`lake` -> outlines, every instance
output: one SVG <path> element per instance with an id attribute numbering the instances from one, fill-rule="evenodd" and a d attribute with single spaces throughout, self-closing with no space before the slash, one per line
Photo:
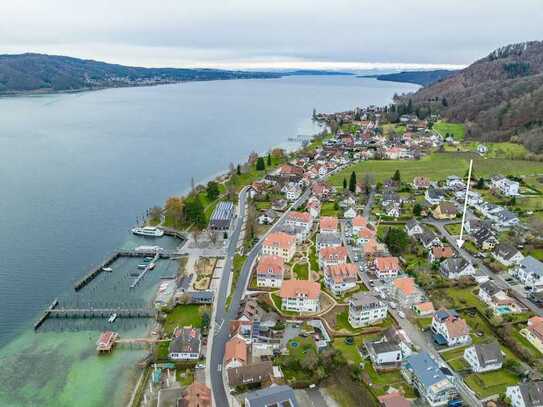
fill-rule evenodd
<path id="1" fill-rule="evenodd" d="M 355 106 L 389 103 L 394 94 L 416 90 L 419 86 L 343 76 L 317 76 L 262 80 L 245 80 L 187 83 L 153 87 L 113 89 L 93 92 L 22 97 L 0 98 L 0 276 L 0 377 L 0 382 L 9 384 L 0 393 L 0 405 L 71 405 L 85 386 L 85 377 L 80 375 L 91 366 L 96 375 L 102 378 L 91 383 L 97 389 L 86 405 L 96 405 L 114 390 L 102 391 L 104 386 L 112 386 L 107 377 L 120 375 L 119 366 L 132 365 L 135 359 L 129 352 L 119 352 L 121 363 L 111 362 L 107 368 L 94 360 L 94 336 L 83 333 L 32 333 L 29 329 L 33 321 L 54 298 L 72 289 L 73 283 L 91 267 L 126 242 L 128 231 L 150 206 L 161 205 L 168 196 L 187 191 L 193 178 L 197 182 L 204 182 L 233 163 L 245 161 L 251 151 L 266 152 L 273 146 L 292 147 L 288 137 L 316 132 L 317 128 L 311 120 L 312 110 L 330 112 L 350 109 Z M 60 380 L 45 383 L 47 392 L 29 390 L 24 365 L 35 361 L 20 350 L 31 348 L 40 350 L 35 374 L 47 372 L 52 363 L 59 362 L 65 375 L 77 375 L 65 383 Z M 90 365 L 78 365 L 85 359 Z"/>

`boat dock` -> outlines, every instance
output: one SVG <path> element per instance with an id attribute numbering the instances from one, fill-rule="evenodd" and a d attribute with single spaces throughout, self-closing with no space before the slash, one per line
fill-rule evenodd
<path id="1" fill-rule="evenodd" d="M 100 264 L 89 271 L 85 276 L 75 283 L 74 288 L 76 292 L 80 290 L 88 284 L 102 272 L 104 268 L 108 267 L 121 257 L 146 257 L 155 256 L 157 260 L 160 258 L 164 258 L 168 259 L 177 254 L 176 253 L 163 251 L 152 248 L 140 250 L 121 250 L 117 251 L 108 257 Z"/>
<path id="2" fill-rule="evenodd" d="M 99 338 L 96 343 L 98 353 L 107 352 L 111 352 L 116 345 L 140 346 L 144 347 L 148 347 L 155 344 L 163 342 L 170 342 L 170 339 L 146 338 L 127 338 L 121 339 L 119 334 L 115 332 L 111 331 L 102 332 Z M 152 359 L 152 354 L 147 356 L 145 363 L 149 363 Z"/>
<path id="3" fill-rule="evenodd" d="M 147 273 L 149 271 L 154 267 L 156 262 L 159 258 L 161 253 L 157 252 L 149 264 L 147 264 L 145 268 L 135 279 L 130 285 L 128 288 L 133 289 L 137 286 Z"/>

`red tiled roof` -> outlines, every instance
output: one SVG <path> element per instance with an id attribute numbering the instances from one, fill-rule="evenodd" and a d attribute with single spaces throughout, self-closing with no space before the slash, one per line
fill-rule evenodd
<path id="1" fill-rule="evenodd" d="M 312 219 L 311 220 L 311 215 L 307 212 L 292 211 L 286 216 L 290 219 L 294 221 L 302 222 L 306 223 L 310 223 Z"/>
<path id="2" fill-rule="evenodd" d="M 449 246 L 443 246 L 445 247 L 438 246 L 434 246 L 432 249 L 432 254 L 434 258 L 438 258 L 439 259 L 453 257 L 454 255 L 454 250 Z"/>
<path id="3" fill-rule="evenodd" d="M 328 247 L 322 248 L 319 252 L 319 256 L 323 259 L 328 260 L 328 259 L 332 260 L 341 259 L 346 260 L 347 256 L 347 250 L 345 247 L 341 246 L 331 246 L 333 247 Z"/>
<path id="4" fill-rule="evenodd" d="M 320 222 L 320 230 L 330 230 L 337 231 L 338 221 L 337 217 L 323 216 L 325 217 L 321 217 Z"/>
<path id="5" fill-rule="evenodd" d="M 307 296 L 310 299 L 317 299 L 320 294 L 320 284 L 316 282 L 312 282 L 307 280 L 298 280 L 293 279 L 284 281 L 281 287 L 280 292 L 280 298 L 293 298 L 298 296 L 299 294 Z"/>
<path id="6" fill-rule="evenodd" d="M 337 283 L 341 283 L 347 280 L 352 280 L 352 279 L 356 280 L 357 273 L 357 269 L 355 264 L 351 263 L 344 263 L 346 264 L 331 265 L 326 268 L 325 273 L 333 280 Z"/>
<path id="7" fill-rule="evenodd" d="M 400 268 L 399 263 L 399 259 L 396 257 L 389 256 L 387 257 L 377 257 L 374 262 L 376 267 L 378 271 L 382 271 L 397 270 Z"/>
<path id="8" fill-rule="evenodd" d="M 279 247 L 283 249 L 288 250 L 295 242 L 296 237 L 283 232 L 276 232 L 269 234 L 266 238 L 263 243 L 264 246 L 270 246 Z"/>
<path id="9" fill-rule="evenodd" d="M 413 294 L 416 290 L 416 286 L 414 278 L 408 277 L 403 277 L 397 279 L 393 281 L 394 286 L 404 293 L 404 295 L 409 295 Z"/>
<path id="10" fill-rule="evenodd" d="M 257 274 L 263 275 L 267 275 L 282 276 L 284 272 L 284 264 L 283 260 L 280 256 L 270 255 L 268 256 L 262 256 L 257 266 Z"/>
<path id="11" fill-rule="evenodd" d="M 352 219 L 352 226 L 355 227 L 362 227 L 366 226 L 368 222 L 367 221 L 363 216 L 362 216 L 359 215 Z"/>
<path id="12" fill-rule="evenodd" d="M 226 364 L 235 359 L 240 361 L 245 364 L 248 359 L 248 351 L 246 342 L 240 338 L 235 337 L 226 342 L 225 346 L 224 359 Z"/>

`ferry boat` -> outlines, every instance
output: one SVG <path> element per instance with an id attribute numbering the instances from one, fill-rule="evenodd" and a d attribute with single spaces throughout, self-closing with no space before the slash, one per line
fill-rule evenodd
<path id="1" fill-rule="evenodd" d="M 112 272 L 112 268 L 110 267 L 105 267 L 101 269 L 104 271 L 107 272 Z"/>
<path id="2" fill-rule="evenodd" d="M 113 313 L 113 315 L 112 313 L 108 320 L 109 323 L 113 323 L 116 319 L 117 317 L 117 313 Z"/>
<path id="3" fill-rule="evenodd" d="M 136 235 L 151 237 L 160 237 L 164 235 L 164 231 L 156 227 L 148 226 L 144 226 L 146 227 L 136 227 L 132 229 L 132 233 Z"/>

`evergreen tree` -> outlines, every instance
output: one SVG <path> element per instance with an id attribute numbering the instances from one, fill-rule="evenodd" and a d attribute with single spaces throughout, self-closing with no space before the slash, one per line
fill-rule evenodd
<path id="1" fill-rule="evenodd" d="M 343 189 L 346 190 L 347 188 L 347 181 L 345 177 L 343 180 Z"/>
<path id="2" fill-rule="evenodd" d="M 413 212 L 414 216 L 418 216 L 417 217 L 421 216 L 422 208 L 422 206 L 418 203 L 416 203 L 413 208 Z"/>
<path id="3" fill-rule="evenodd" d="M 206 192 L 207 198 L 211 201 L 213 201 L 218 198 L 219 194 L 220 194 L 219 187 L 218 183 L 214 181 L 210 181 L 207 185 L 207 188 Z"/>
<path id="4" fill-rule="evenodd" d="M 394 256 L 398 256 L 404 253 L 407 249 L 409 245 L 410 241 L 409 237 L 403 229 L 391 227 L 388 231 L 385 237 L 385 242 L 389 249 L 390 253 Z"/>
<path id="5" fill-rule="evenodd" d="M 237 175 L 241 175 L 241 167 L 239 163 L 237 166 Z"/>
<path id="6" fill-rule="evenodd" d="M 256 165 L 256 170 L 261 171 L 263 171 L 265 168 L 265 162 L 263 157 L 259 157 L 257 160 Z"/>
<path id="7" fill-rule="evenodd" d="M 485 182 L 483 178 L 479 178 L 476 186 L 479 189 L 483 189 L 485 185 Z"/>
<path id="8" fill-rule="evenodd" d="M 353 193 L 357 192 L 356 191 L 356 175 L 354 171 L 353 171 L 350 177 L 349 186 L 349 190 Z"/>
<path id="9" fill-rule="evenodd" d="M 267 160 L 267 165 L 270 166 L 272 165 L 272 162 L 271 155 L 272 154 L 268 153 Z"/>
<path id="10" fill-rule="evenodd" d="M 401 181 L 401 177 L 399 169 L 397 169 L 394 174 L 392 178 L 395 181 L 399 182 Z"/>

